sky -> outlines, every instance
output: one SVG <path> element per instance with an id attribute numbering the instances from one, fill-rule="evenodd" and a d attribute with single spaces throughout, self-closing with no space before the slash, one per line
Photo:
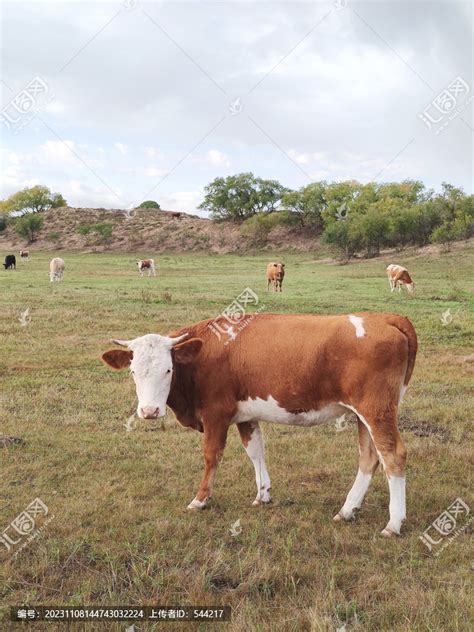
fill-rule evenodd
<path id="1" fill-rule="evenodd" d="M 296 189 L 317 180 L 399 181 L 416 178 L 437 191 L 445 180 L 471 193 L 473 179 L 472 4 L 458 2 L 354 2 L 343 0 L 324 2 L 197 1 L 149 2 L 129 0 L 114 2 L 3 2 L 1 6 L 1 198 L 36 183 L 63 194 L 71 207 L 131 208 L 146 199 L 157 200 L 163 209 L 205 214 L 197 209 L 204 196 L 204 187 L 215 178 L 248 171 Z"/>

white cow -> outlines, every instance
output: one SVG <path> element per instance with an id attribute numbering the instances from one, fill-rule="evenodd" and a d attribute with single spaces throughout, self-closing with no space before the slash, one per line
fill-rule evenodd
<path id="1" fill-rule="evenodd" d="M 63 259 L 58 257 L 56 257 L 51 260 L 50 265 L 50 282 L 56 281 L 58 282 L 62 280 L 65 268 L 65 263 Z"/>

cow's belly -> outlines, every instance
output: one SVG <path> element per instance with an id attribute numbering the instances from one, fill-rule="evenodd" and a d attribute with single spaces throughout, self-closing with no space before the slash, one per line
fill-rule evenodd
<path id="1" fill-rule="evenodd" d="M 260 398 L 250 399 L 238 402 L 237 407 L 237 412 L 233 419 L 233 423 L 240 423 L 250 421 L 266 421 L 279 424 L 301 426 L 311 426 L 328 422 L 334 420 L 347 411 L 346 408 L 337 403 L 327 405 L 319 410 L 295 411 L 289 411 L 279 405 L 277 401 L 270 395 L 266 400 Z"/>

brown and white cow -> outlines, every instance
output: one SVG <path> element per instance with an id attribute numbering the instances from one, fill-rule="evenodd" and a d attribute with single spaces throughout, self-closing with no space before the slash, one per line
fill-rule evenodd
<path id="1" fill-rule="evenodd" d="M 263 437 L 258 423 L 262 420 L 285 425 L 312 426 L 335 419 L 350 411 L 357 414 L 360 452 L 358 474 L 345 502 L 334 520 L 350 520 L 361 505 L 379 461 L 383 466 L 388 478 L 390 494 L 390 519 L 382 535 L 398 534 L 405 515 L 405 473 L 406 451 L 397 427 L 397 411 L 413 371 L 417 348 L 417 336 L 408 318 L 393 314 L 362 313 L 346 315 L 260 314 L 248 315 L 235 343 L 224 345 L 209 328 L 214 321 L 201 321 L 169 336 L 150 334 L 128 341 L 112 340 L 127 350 L 114 349 L 103 354 L 102 360 L 114 369 L 130 368 L 135 382 L 138 401 L 137 413 L 140 418 L 152 419 L 165 415 L 167 405 L 173 410 L 179 422 L 204 434 L 205 471 L 196 496 L 189 505 L 189 509 L 204 508 L 211 496 L 214 475 L 224 450 L 229 427 L 236 423 L 244 447 L 254 466 L 257 486 L 256 506 L 270 501 L 270 480 L 265 463 Z"/>
<path id="2" fill-rule="evenodd" d="M 267 292 L 271 285 L 275 292 L 279 290 L 281 293 L 282 289 L 282 283 L 284 278 L 285 272 L 285 264 L 281 263 L 274 262 L 267 264 Z"/>
<path id="3" fill-rule="evenodd" d="M 50 260 L 50 282 L 58 281 L 57 282 L 62 280 L 64 274 L 65 266 L 65 261 L 61 258 L 57 257 Z"/>
<path id="4" fill-rule="evenodd" d="M 152 273 L 154 277 L 155 276 L 156 276 L 154 259 L 145 259 L 137 262 L 138 269 L 140 276 L 143 276 L 144 271 L 148 269 L 148 275 L 149 277 Z"/>
<path id="5" fill-rule="evenodd" d="M 391 292 L 395 291 L 397 286 L 400 293 L 401 291 L 401 287 L 405 286 L 408 292 L 411 293 L 415 290 L 415 284 L 411 278 L 406 268 L 402 266 L 395 264 L 390 264 L 386 269 L 387 275 L 389 280 Z"/>
<path id="6" fill-rule="evenodd" d="M 29 259 L 29 251 L 27 250 L 20 250 L 19 255 L 20 253 L 20 258 L 25 259 L 28 261 Z"/>

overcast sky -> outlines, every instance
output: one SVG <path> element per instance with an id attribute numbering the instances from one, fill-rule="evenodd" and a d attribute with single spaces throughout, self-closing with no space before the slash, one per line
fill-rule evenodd
<path id="1" fill-rule="evenodd" d="M 203 187 L 216 177 L 248 170 L 296 189 L 314 180 L 400 181 L 406 178 L 419 179 L 437 190 L 445 180 L 472 192 L 473 177 L 472 4 L 447 2 L 255 2 L 244 1 L 146 2 L 130 0 L 123 2 L 3 2 L 1 55 L 2 125 L 2 197 L 39 182 L 64 195 L 71 206 L 126 208 L 145 199 L 156 199 L 164 209 L 194 212 L 203 197 Z"/>

